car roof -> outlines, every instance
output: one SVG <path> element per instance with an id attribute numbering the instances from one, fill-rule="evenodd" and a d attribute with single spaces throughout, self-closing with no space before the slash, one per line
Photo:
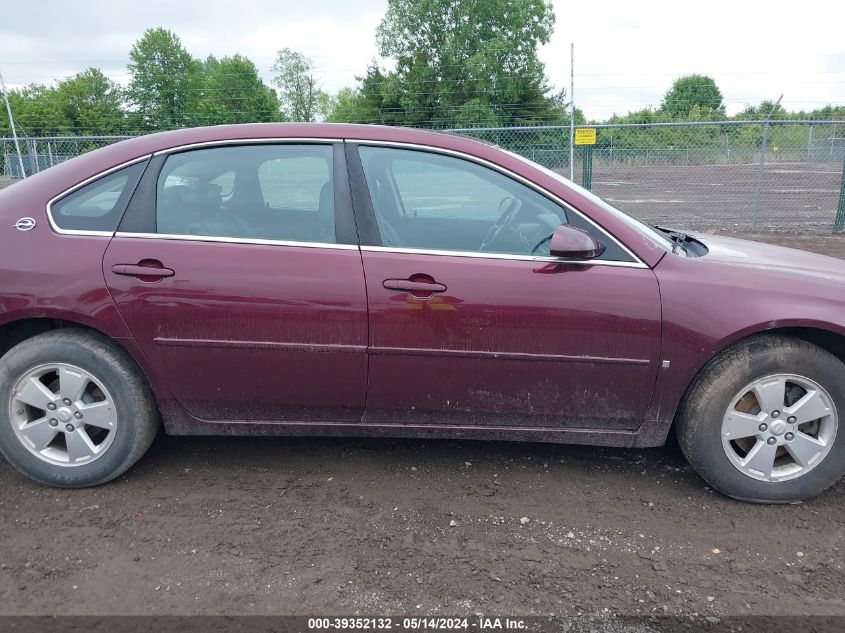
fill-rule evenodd
<path id="1" fill-rule="evenodd" d="M 500 153 L 490 144 L 458 135 L 417 129 L 376 125 L 325 123 L 257 123 L 187 128 L 149 134 L 117 142 L 66 161 L 22 181 L 17 189 L 34 189 L 41 186 L 44 191 L 60 192 L 95 175 L 154 153 L 192 145 L 213 144 L 218 142 L 297 139 L 354 140 L 404 143 L 447 149 L 490 159 Z"/>
<path id="2" fill-rule="evenodd" d="M 446 148 L 473 154 L 490 148 L 489 144 L 470 138 L 452 134 L 410 128 L 375 125 L 331 123 L 258 123 L 189 128 L 156 133 L 129 139 L 111 146 L 116 155 L 109 158 L 119 163 L 149 154 L 190 145 L 243 140 L 306 139 L 351 140 L 391 142 Z"/>

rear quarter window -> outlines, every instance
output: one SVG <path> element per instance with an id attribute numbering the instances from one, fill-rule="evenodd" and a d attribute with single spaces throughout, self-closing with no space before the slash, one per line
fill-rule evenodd
<path id="1" fill-rule="evenodd" d="M 72 231 L 101 231 L 112 232 L 116 230 L 129 199 L 136 186 L 147 162 L 141 161 L 108 174 L 66 195 L 53 203 L 50 208 L 53 221 L 59 229 Z"/>

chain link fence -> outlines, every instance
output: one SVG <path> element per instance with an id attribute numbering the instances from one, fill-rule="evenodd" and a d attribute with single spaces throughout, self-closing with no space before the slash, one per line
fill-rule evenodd
<path id="1" fill-rule="evenodd" d="M 572 178 L 631 215 L 649 223 L 701 231 L 755 232 L 759 231 L 814 232 L 842 230 L 845 223 L 845 187 L 842 180 L 845 169 L 845 121 L 727 121 L 716 123 L 681 123 L 579 126 L 596 128 L 596 145 L 575 145 Z M 568 177 L 570 173 L 568 127 L 526 127 L 501 129 L 483 128 L 449 130 L 491 142 L 520 154 Z"/>
<path id="2" fill-rule="evenodd" d="M 19 179 L 41 171 L 82 154 L 132 137 L 128 136 L 59 136 L 55 137 L 18 137 L 18 145 L 22 153 L 19 159 L 14 139 L 0 137 L 0 173 L 5 180 Z"/>
<path id="3" fill-rule="evenodd" d="M 753 232 L 766 231 L 797 232 L 826 232 L 845 229 L 845 121 L 739 121 L 579 126 L 596 128 L 596 145 L 575 145 L 573 179 L 635 217 L 654 224 L 703 231 Z M 568 177 L 570 173 L 569 152 L 569 127 L 540 126 L 529 127 L 453 129 L 447 131 L 481 139 L 522 155 Z M 88 151 L 128 138 L 115 136 L 78 137 L 44 137 L 19 139 L 26 176 Z M 0 138 L 0 171 L 6 179 L 21 178 L 22 172 L 12 139 Z"/>

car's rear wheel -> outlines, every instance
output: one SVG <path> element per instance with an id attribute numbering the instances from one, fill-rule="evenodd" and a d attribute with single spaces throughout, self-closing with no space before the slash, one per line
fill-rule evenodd
<path id="1" fill-rule="evenodd" d="M 721 492 L 739 499 L 762 502 L 796 502 L 812 497 L 834 484 L 845 472 L 845 429 L 841 428 L 845 413 L 845 365 L 829 352 L 802 340 L 787 337 L 759 336 L 748 340 L 722 354 L 708 365 L 692 386 L 679 412 L 676 429 L 681 447 L 691 464 L 701 476 Z"/>
<path id="2" fill-rule="evenodd" d="M 100 335 L 84 330 L 67 329 L 48 332 L 22 342 L 0 359 L 0 453 L 21 472 L 42 483 L 63 487 L 84 487 L 104 483 L 123 473 L 148 449 L 158 428 L 158 416 L 152 395 L 141 372 L 127 353 Z"/>

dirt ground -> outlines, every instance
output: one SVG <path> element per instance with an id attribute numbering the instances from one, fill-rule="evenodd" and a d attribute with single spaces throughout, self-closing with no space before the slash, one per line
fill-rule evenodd
<path id="1" fill-rule="evenodd" d="M 5 463 L 0 464 L 0 613 L 7 614 L 475 614 L 600 614 L 605 608 L 620 614 L 834 614 L 845 615 L 845 481 L 812 502 L 796 506 L 755 506 L 731 501 L 712 491 L 688 468 L 676 447 L 637 451 L 510 443 L 314 439 L 162 438 L 137 466 L 113 484 L 81 491 L 52 490 L 29 482 Z"/>
<path id="2" fill-rule="evenodd" d="M 543 615 L 662 614 L 708 617 L 743 614 L 845 615 L 845 480 L 815 500 L 797 506 L 756 506 L 729 500 L 708 488 L 689 468 L 674 443 L 659 449 L 631 450 L 499 442 L 328 439 L 185 438 L 160 436 L 147 456 L 124 476 L 107 486 L 79 491 L 53 490 L 31 482 L 0 461 L 0 614 L 462 614 Z M 766 234 L 762 238 L 844 257 L 845 238 Z"/>

